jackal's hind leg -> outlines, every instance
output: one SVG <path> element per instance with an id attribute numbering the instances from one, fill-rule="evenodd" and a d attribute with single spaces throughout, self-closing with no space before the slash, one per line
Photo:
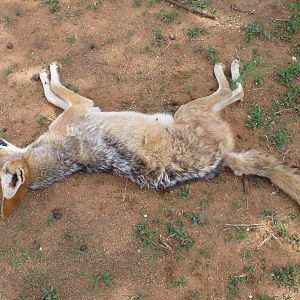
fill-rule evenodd
<path id="1" fill-rule="evenodd" d="M 62 109 L 65 110 L 69 107 L 67 102 L 63 99 L 55 94 L 53 92 L 50 87 L 49 75 L 46 71 L 42 71 L 39 75 L 43 86 L 45 96 L 48 101 L 54 105 L 57 106 Z"/>
<path id="2" fill-rule="evenodd" d="M 225 67 L 226 66 L 222 63 L 216 63 L 214 67 L 214 74 L 217 80 L 219 86 L 216 92 L 206 97 L 200 98 L 199 99 L 202 103 L 209 107 L 210 107 L 216 103 L 218 103 L 221 99 L 228 98 L 231 96 L 232 92 L 228 81 L 224 73 Z M 198 99 L 195 100 L 196 102 Z"/>
<path id="3" fill-rule="evenodd" d="M 240 64 L 239 60 L 234 60 L 231 65 L 231 67 L 232 81 L 235 86 L 231 96 L 226 98 L 224 98 L 220 101 L 216 103 L 212 106 L 212 110 L 217 113 L 233 103 L 239 100 L 243 100 L 244 95 L 243 88 L 240 82 L 239 83 L 240 75 L 239 69 L 240 65 Z"/>
<path id="4" fill-rule="evenodd" d="M 199 98 L 192 101 L 186 104 L 181 106 L 177 111 L 174 116 L 175 119 L 184 119 L 189 117 L 192 113 L 198 115 L 202 111 L 211 110 L 213 106 L 223 100 L 232 96 L 232 92 L 224 72 L 225 67 L 223 63 L 217 63 L 214 67 L 214 74 L 216 78 L 219 85 L 218 90 L 212 94 L 208 96 Z"/>
<path id="5" fill-rule="evenodd" d="M 63 86 L 60 81 L 59 71 L 60 67 L 61 66 L 57 63 L 55 62 L 50 65 L 51 81 L 51 88 L 55 94 L 56 94 L 65 100 L 69 105 L 70 106 L 76 105 L 80 105 L 90 107 L 94 106 L 94 102 L 91 100 L 81 96 Z"/>

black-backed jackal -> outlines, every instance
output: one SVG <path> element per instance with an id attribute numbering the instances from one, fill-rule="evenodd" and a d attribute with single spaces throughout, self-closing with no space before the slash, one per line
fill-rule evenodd
<path id="1" fill-rule="evenodd" d="M 244 93 L 240 82 L 232 92 L 223 71 L 224 65 L 219 63 L 214 66 L 214 73 L 219 85 L 218 90 L 212 95 L 194 100 L 180 107 L 174 116 L 165 113 L 149 114 L 134 112 L 103 112 L 94 105 L 93 101 L 85 98 L 65 88 L 59 81 L 59 64 L 53 63 L 50 67 L 50 76 L 45 70 L 39 74 L 48 101 L 64 110 L 50 126 L 48 131 L 22 150 L 0 138 L 0 160 L 2 195 L 1 217 L 9 215 L 22 199 L 28 189 L 39 189 L 61 180 L 75 172 L 112 172 L 128 178 L 142 187 L 165 189 L 190 180 L 213 178 L 225 165 L 233 170 L 236 175 L 249 174 L 267 177 L 300 204 L 300 173 L 298 168 L 289 167 L 274 157 L 256 150 L 238 153 L 234 152 L 234 137 L 228 124 L 220 118 L 220 112 L 229 105 L 243 99 Z M 239 81 L 239 61 L 235 60 L 231 66 L 232 80 Z"/>

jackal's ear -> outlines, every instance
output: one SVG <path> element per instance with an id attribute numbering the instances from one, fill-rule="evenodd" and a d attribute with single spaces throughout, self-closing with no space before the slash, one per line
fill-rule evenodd
<path id="1" fill-rule="evenodd" d="M 10 215 L 11 213 L 18 205 L 24 196 L 27 189 L 23 185 L 25 181 L 25 171 L 20 163 L 15 161 L 9 161 L 4 164 L 0 174 L 2 191 L 2 201 L 1 212 L 2 218 Z"/>

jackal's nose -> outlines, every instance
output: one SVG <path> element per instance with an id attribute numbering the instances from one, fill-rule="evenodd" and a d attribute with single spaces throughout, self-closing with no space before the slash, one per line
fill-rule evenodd
<path id="1" fill-rule="evenodd" d="M 7 146 L 7 144 L 4 140 L 0 139 L 0 146 Z"/>

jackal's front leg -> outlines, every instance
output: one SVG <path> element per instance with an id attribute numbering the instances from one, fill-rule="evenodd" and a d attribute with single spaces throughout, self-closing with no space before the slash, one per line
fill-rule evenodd
<path id="1" fill-rule="evenodd" d="M 48 101 L 54 105 L 59 107 L 64 110 L 66 110 L 69 106 L 67 102 L 63 99 L 55 94 L 53 92 L 50 87 L 49 74 L 49 73 L 45 71 L 41 71 L 39 75 L 43 86 L 45 96 Z"/>
<path id="2" fill-rule="evenodd" d="M 81 96 L 63 86 L 60 81 L 59 71 L 60 65 L 55 62 L 50 65 L 51 81 L 51 88 L 55 94 L 62 98 L 68 103 L 69 107 L 76 105 L 80 105 L 86 107 L 90 107 L 94 106 L 94 102 L 91 100 Z"/>

